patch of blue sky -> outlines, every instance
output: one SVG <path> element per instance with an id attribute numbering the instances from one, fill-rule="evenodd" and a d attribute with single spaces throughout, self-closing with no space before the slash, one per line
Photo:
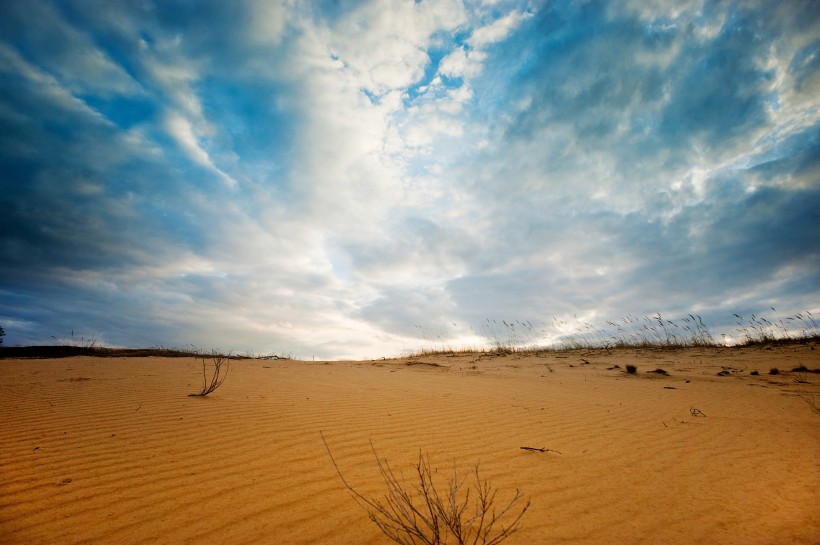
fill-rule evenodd
<path id="1" fill-rule="evenodd" d="M 381 97 L 372 91 L 366 88 L 362 88 L 361 91 L 368 99 L 372 105 L 379 105 L 381 101 Z"/>
<path id="2" fill-rule="evenodd" d="M 79 3 L 69 2 L 58 2 L 53 5 L 60 18 L 69 26 L 74 28 L 118 66 L 133 78 L 138 79 L 135 75 L 139 72 L 138 59 L 134 54 L 140 44 L 130 40 L 131 36 L 122 34 L 121 29 L 111 23 L 101 15 L 102 10 L 89 12 L 84 11 Z M 143 31 L 137 34 L 146 44 L 153 45 L 153 40 L 149 32 Z"/>
<path id="3" fill-rule="evenodd" d="M 426 50 L 429 61 L 425 66 L 423 76 L 416 82 L 408 88 L 406 94 L 405 105 L 409 105 L 418 97 L 426 94 L 434 80 L 438 77 L 444 87 L 449 88 L 459 88 L 463 82 L 462 78 L 448 78 L 438 72 L 442 60 L 458 48 L 464 46 L 469 36 L 469 31 L 463 29 L 452 33 L 446 32 L 439 32 L 431 36 L 431 46 Z"/>
<path id="4" fill-rule="evenodd" d="M 315 17 L 325 22 L 331 23 L 331 26 L 339 20 L 362 6 L 367 4 L 368 0 L 317 0 L 312 3 L 313 9 L 311 10 Z"/>
<path id="5" fill-rule="evenodd" d="M 435 76 L 438 69 L 438 64 L 435 65 L 434 69 L 430 69 L 433 63 L 428 63 L 425 68 L 425 73 L 423 78 L 416 83 L 410 86 L 407 90 L 403 102 L 405 107 L 412 105 L 418 97 L 426 95 L 429 90 L 429 86 Z"/>
<path id="6" fill-rule="evenodd" d="M 297 114 L 286 110 L 278 105 L 278 96 L 281 90 L 269 83 L 240 82 L 236 83 L 214 78 L 204 78 L 197 83 L 195 90 L 201 102 L 205 118 L 222 132 L 215 135 L 213 139 L 218 140 L 227 137 L 227 146 L 243 161 L 253 162 L 258 161 L 286 164 L 291 156 L 294 137 L 294 128 L 298 122 Z"/>
<path id="7" fill-rule="evenodd" d="M 499 111 L 505 111 L 519 100 L 528 96 L 533 92 L 542 93 L 553 88 L 569 78 L 570 74 L 565 71 L 567 59 L 565 54 L 576 44 L 582 43 L 587 35 L 595 31 L 589 26 L 565 26 L 557 17 L 562 15 L 539 14 L 522 22 L 521 27 L 507 39 L 486 48 L 487 57 L 484 62 L 483 75 L 472 83 L 475 104 L 474 113 L 485 119 L 496 118 Z"/>
<path id="8" fill-rule="evenodd" d="M 207 243 L 218 236 L 218 222 L 214 220 L 215 210 L 203 209 L 189 200 L 182 188 L 170 186 L 164 193 L 158 193 L 148 198 L 141 196 L 135 206 L 141 219 L 132 226 L 142 231 L 143 236 L 161 237 L 162 243 L 158 249 L 172 245 L 188 248 L 198 252 L 205 250 Z"/>
<path id="9" fill-rule="evenodd" d="M 140 97 L 116 95 L 112 96 L 96 95 L 78 95 L 78 97 L 95 110 L 122 129 L 127 130 L 134 126 L 156 121 L 155 117 L 159 109 L 156 101 L 144 97 Z"/>

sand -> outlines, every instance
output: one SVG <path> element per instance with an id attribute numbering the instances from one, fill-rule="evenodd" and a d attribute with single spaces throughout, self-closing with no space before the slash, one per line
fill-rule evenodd
<path id="1" fill-rule="evenodd" d="M 231 543 L 310 544 L 390 543 L 368 519 L 337 476 L 320 436 L 321 430 L 347 480 L 366 495 L 378 495 L 383 488 L 370 444 L 397 470 L 411 471 L 421 450 L 443 476 L 475 466 L 508 498 L 519 487 L 532 502 L 519 530 L 505 544 L 759 544 L 820 543 L 820 418 L 805 399 L 820 401 L 820 374 L 790 372 L 796 367 L 820 368 L 820 346 L 795 345 L 722 349 L 579 351 L 533 355 L 488 355 L 426 356 L 370 362 L 234 361 L 224 386 L 206 398 L 187 397 L 201 382 L 201 363 L 193 358 L 75 358 L 0 361 L 0 543 Z M 639 366 L 637 375 L 627 375 L 622 369 L 629 363 Z M 545 452 L 521 450 L 523 446 L 545 448 Z M 648 373 L 659 366 L 670 376 Z M 770 367 L 780 367 L 780 375 L 768 375 Z"/>

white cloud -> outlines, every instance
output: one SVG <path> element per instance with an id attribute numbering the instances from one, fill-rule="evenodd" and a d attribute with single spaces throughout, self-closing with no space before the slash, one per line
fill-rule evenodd
<path id="1" fill-rule="evenodd" d="M 473 48 L 480 49 L 503 40 L 511 34 L 523 21 L 532 15 L 514 10 L 506 15 L 498 19 L 487 25 L 475 29 L 468 40 L 468 42 Z"/>
<path id="2" fill-rule="evenodd" d="M 71 7 L 88 26 L 59 34 L 74 46 L 70 55 L 30 54 L 5 41 L 0 44 L 0 71 L 21 77 L 47 111 L 72 112 L 63 117 L 0 100 L 0 121 L 9 127 L 5 157 L 44 157 L 42 142 L 58 142 L 59 152 L 19 187 L 29 208 L 43 201 L 62 213 L 60 222 L 15 212 L 31 224 L 33 247 L 47 239 L 52 250 L 73 243 L 56 261 L 54 280 L 133 310 L 114 319 L 123 332 L 138 318 L 149 342 L 187 343 L 322 357 L 378 356 L 412 346 L 412 323 L 453 321 L 452 336 L 472 343 L 476 338 L 468 324 L 494 317 L 605 316 L 652 304 L 716 306 L 744 291 L 748 301 L 813 281 L 812 203 L 786 191 L 818 186 L 809 135 L 818 122 L 817 80 L 809 30 L 773 40 L 765 55 L 754 43 L 719 51 L 723 15 L 705 22 L 699 2 L 679 11 L 669 4 L 634 3 L 632 11 L 591 12 L 582 20 L 554 21 L 568 31 L 557 55 L 539 54 L 553 46 L 550 28 L 523 24 L 532 13 L 520 3 L 403 2 L 359 2 L 345 11 L 318 3 L 290 2 L 197 5 L 197 17 L 171 21 L 167 15 L 185 7 L 172 4 L 105 4 L 91 11 L 82 1 Z M 697 70 L 732 64 L 701 60 L 715 51 L 749 69 L 742 86 L 728 77 L 713 78 L 726 87 L 767 96 L 769 110 L 729 138 L 720 138 L 739 121 L 714 122 L 733 104 L 686 101 L 703 83 Z M 136 97 L 145 110 L 122 132 L 79 98 L 81 90 L 95 90 L 94 73 L 102 79 L 97 97 Z M 758 242 L 783 265 L 771 266 L 742 252 Z M 54 119 L 72 126 L 72 139 L 44 133 Z M 783 229 L 782 209 L 794 210 L 802 229 Z M 227 186 L 198 183 L 199 168 L 225 181 Z M 631 18 L 649 34 L 623 32 Z M 71 62 L 58 70 L 49 68 L 62 57 Z M 779 243 L 803 235 L 802 245 Z M 16 239 L 2 248 L 28 247 Z M 664 118 L 677 99 L 681 109 Z"/>
<path id="3" fill-rule="evenodd" d="M 166 121 L 166 126 L 169 133 L 188 153 L 190 157 L 203 166 L 212 167 L 208 154 L 200 147 L 196 137 L 194 135 L 190 122 L 181 115 L 172 113 L 167 116 Z"/>
<path id="4" fill-rule="evenodd" d="M 178 113 L 171 112 L 167 115 L 165 121 L 165 127 L 168 132 L 191 158 L 197 163 L 216 174 L 220 179 L 230 187 L 235 187 L 238 182 L 214 165 L 207 151 L 201 146 L 190 122 L 184 117 Z"/>
<path id="5" fill-rule="evenodd" d="M 362 87 L 380 95 L 390 90 L 405 88 L 417 81 L 422 76 L 424 67 L 429 61 L 426 49 L 434 32 L 449 30 L 464 22 L 465 15 L 459 1 L 414 4 L 410 2 L 393 3 L 385 2 L 368 2 L 334 22 L 333 26 L 320 30 L 321 39 L 358 80 Z"/>
<path id="6" fill-rule="evenodd" d="M 704 4 L 704 0 L 629 0 L 612 5 L 609 10 L 614 13 L 626 11 L 634 13 L 640 17 L 643 21 L 655 21 L 660 20 L 677 22 L 682 19 L 687 19 L 694 16 L 699 17 L 702 13 Z"/>
<path id="7" fill-rule="evenodd" d="M 444 58 L 440 64 L 439 73 L 450 78 L 472 78 L 478 76 L 483 71 L 483 63 L 487 57 L 485 49 L 489 46 L 504 40 L 525 20 L 532 14 L 514 10 L 501 17 L 485 25 L 474 29 L 467 41 L 468 47 L 459 47 Z"/>
<path id="8" fill-rule="evenodd" d="M 288 18 L 289 9 L 293 9 L 292 3 L 289 7 L 286 3 L 270 2 L 266 0 L 254 0 L 248 3 L 248 16 L 250 20 L 249 34 L 253 40 L 263 44 L 272 45 L 277 45 L 282 41 L 284 29 Z"/>
<path id="9" fill-rule="evenodd" d="M 289 81 L 299 82 L 300 96 L 289 99 L 305 121 L 296 140 L 300 159 L 291 176 L 312 218 L 325 228 L 338 224 L 345 224 L 344 237 L 348 240 L 364 240 L 380 230 L 383 219 L 401 199 L 403 171 L 408 155 L 405 140 L 395 138 L 397 118 L 403 107 L 403 93 L 422 76 L 424 67 L 429 61 L 426 51 L 435 32 L 461 21 L 464 16 L 455 8 L 459 3 L 435 5 L 368 3 L 327 26 L 302 19 L 300 36 L 292 45 L 293 54 L 288 75 Z"/>
<path id="10" fill-rule="evenodd" d="M 459 47 L 443 59 L 439 66 L 439 73 L 449 78 L 472 77 L 476 76 L 481 73 L 482 67 L 481 63 L 487 57 L 482 51 L 472 51 L 468 52 L 465 48 Z"/>

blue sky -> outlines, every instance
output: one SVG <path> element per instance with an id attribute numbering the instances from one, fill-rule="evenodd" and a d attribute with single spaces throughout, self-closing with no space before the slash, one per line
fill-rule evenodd
<path id="1" fill-rule="evenodd" d="M 8 345 L 40 344 L 84 336 L 112 346 L 193 346 L 321 358 L 376 358 L 439 343 L 481 343 L 487 320 L 529 321 L 549 341 L 555 321 L 597 324 L 629 315 L 702 316 L 715 334 L 733 334 L 734 313 L 782 317 L 809 310 L 820 316 L 820 11 L 813 1 L 759 2 L 648 1 L 594 2 L 486 1 L 284 1 L 280 2 L 32 0 L 0 3 L 0 317 Z"/>

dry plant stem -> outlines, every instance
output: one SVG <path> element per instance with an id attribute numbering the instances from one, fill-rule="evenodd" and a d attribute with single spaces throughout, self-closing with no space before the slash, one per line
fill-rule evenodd
<path id="1" fill-rule="evenodd" d="M 344 485 L 378 528 L 394 542 L 403 545 L 442 545 L 449 542 L 461 545 L 497 545 L 520 529 L 520 521 L 530 505 L 528 498 L 520 507 L 523 497 L 518 489 L 508 504 L 498 511 L 494 505 L 497 491 L 488 481 L 480 479 L 478 464 L 474 467 L 475 487 L 465 486 L 469 475 L 459 478 L 454 467 L 453 476 L 448 482 L 446 495 L 441 496 L 433 481 L 434 470 L 430 467 L 429 458 L 420 453 L 415 469 L 419 481 L 412 489 L 407 487 L 401 474 L 399 479 L 386 460 L 380 460 L 371 442 L 371 447 L 382 479 L 388 489 L 382 499 L 365 497 L 350 485 L 340 470 L 324 437 L 320 431 L 322 439 L 336 471 Z M 474 491 L 475 500 L 471 501 L 471 491 Z"/>
<path id="2" fill-rule="evenodd" d="M 799 373 L 797 374 L 796 374 L 793 380 L 797 383 L 802 384 L 808 384 L 809 382 L 804 374 L 800 373 Z"/>
<path id="3" fill-rule="evenodd" d="M 820 414 L 820 409 L 814 399 L 814 397 L 810 398 L 801 396 L 802 399 L 809 405 L 813 412 L 817 413 L 815 414 Z"/>
<path id="4" fill-rule="evenodd" d="M 207 375 L 206 360 L 206 356 L 201 356 L 202 360 L 203 376 L 203 386 L 198 393 L 189 394 L 189 397 L 203 397 L 208 395 L 214 391 L 223 384 L 228 373 L 229 369 L 229 359 L 230 355 L 227 357 L 219 355 L 215 352 L 212 352 L 213 370 L 210 380 Z"/>
<path id="5" fill-rule="evenodd" d="M 554 452 L 560 454 L 561 454 L 561 452 L 553 449 L 531 447 L 523 446 L 519 449 L 523 450 L 539 452 L 543 453 Z"/>

